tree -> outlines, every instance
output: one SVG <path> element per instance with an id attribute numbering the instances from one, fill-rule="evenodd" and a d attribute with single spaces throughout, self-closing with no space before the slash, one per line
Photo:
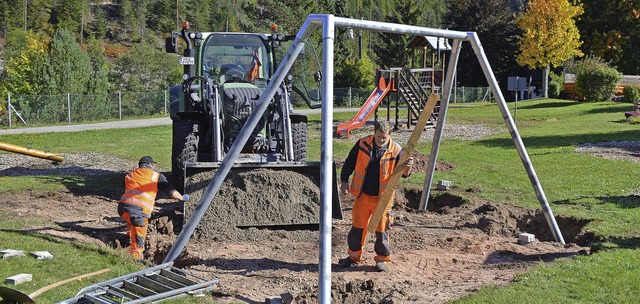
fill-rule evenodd
<path id="1" fill-rule="evenodd" d="M 82 19 L 81 21 L 82 12 L 85 0 L 67 0 L 63 1 L 56 1 L 53 7 L 52 14 L 53 24 L 55 24 L 57 29 L 63 28 L 73 33 L 80 33 Z"/>
<path id="2" fill-rule="evenodd" d="M 80 48 L 80 46 L 71 32 L 64 28 L 58 30 L 53 38 L 49 47 L 49 60 L 46 68 L 47 72 L 46 87 L 44 91 L 38 94 L 64 94 L 68 93 L 79 94 L 83 94 L 87 93 L 89 80 L 92 73 L 92 69 L 90 59 L 88 54 Z"/>
<path id="3" fill-rule="evenodd" d="M 180 82 L 182 71 L 177 59 L 173 54 L 169 54 L 161 50 L 157 49 L 151 44 L 143 40 L 141 43 L 135 44 L 131 52 L 115 60 L 115 65 L 110 74 L 110 79 L 114 91 L 128 91 L 137 92 L 146 91 L 163 90 L 170 86 Z"/>
<path id="4" fill-rule="evenodd" d="M 514 12 L 511 8 L 510 1 L 506 0 L 488 0 L 484 1 L 466 0 L 458 0 L 446 2 L 447 12 L 443 20 L 443 27 L 454 30 L 465 31 L 475 31 L 479 38 L 489 63 L 502 88 L 506 88 L 506 81 L 509 76 L 517 75 L 521 72 L 515 60 L 514 54 L 517 53 L 517 36 L 519 31 L 515 24 Z M 478 60 L 472 49 L 463 44 L 459 57 L 459 68 L 455 79 L 463 85 L 478 86 L 486 86 L 487 82 Z"/>
<path id="5" fill-rule="evenodd" d="M 164 33 L 169 33 L 173 31 L 177 30 L 176 25 L 176 0 L 158 0 L 151 4 L 150 10 L 151 16 L 148 20 L 149 26 L 155 30 Z"/>
<path id="6" fill-rule="evenodd" d="M 106 38 L 107 28 L 107 24 L 105 11 L 100 3 L 100 0 L 93 0 L 93 6 L 92 4 L 93 9 L 94 21 L 93 27 L 94 33 L 94 37 L 98 39 Z"/>
<path id="7" fill-rule="evenodd" d="M 373 44 L 373 50 L 378 57 L 377 62 L 382 66 L 386 68 L 397 67 L 402 67 L 408 65 L 408 52 L 406 45 L 411 38 L 407 35 L 403 35 L 387 33 L 378 34 L 379 40 Z M 384 17 L 384 21 L 394 23 L 413 25 L 423 25 L 425 21 L 425 14 L 426 0 L 421 0 L 417 1 L 413 0 L 395 0 L 395 9 L 386 10 L 387 12 Z"/>
<path id="8" fill-rule="evenodd" d="M 0 81 L 0 94 L 4 95 L 8 92 L 15 94 L 22 94 L 29 95 L 40 94 L 45 86 L 44 79 L 46 62 L 49 60 L 47 55 L 49 39 L 47 37 L 36 34 L 32 31 L 14 30 L 9 35 L 6 42 L 5 55 L 5 60 L 6 64 Z"/>
<path id="9" fill-rule="evenodd" d="M 583 0 L 584 15 L 577 23 L 581 35 L 590 37 L 583 42 L 581 49 L 583 53 L 599 57 L 609 62 L 625 75 L 640 75 L 640 57 L 638 53 L 640 49 L 640 1 L 616 0 L 603 1 L 595 0 Z"/>
<path id="10" fill-rule="evenodd" d="M 543 68 L 543 89 L 544 97 L 548 99 L 548 78 L 550 66 L 558 66 L 574 56 L 579 57 L 583 55 L 579 48 L 581 44 L 579 31 L 576 25 L 576 19 L 582 14 L 583 10 L 581 4 L 573 5 L 567 0 L 531 0 L 524 13 L 519 14 L 516 24 L 523 32 L 518 44 L 521 50 L 516 59 L 521 66 L 527 66 L 534 69 Z"/>
<path id="11" fill-rule="evenodd" d="M 92 38 L 87 42 L 87 53 L 90 59 L 92 73 L 89 80 L 87 93 L 92 94 L 108 94 L 109 82 L 108 76 L 109 70 L 109 65 L 105 55 L 105 52 L 99 40 Z"/>

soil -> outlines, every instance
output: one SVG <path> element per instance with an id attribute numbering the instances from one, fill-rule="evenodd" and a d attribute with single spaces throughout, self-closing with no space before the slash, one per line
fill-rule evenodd
<path id="1" fill-rule="evenodd" d="M 583 219 L 556 217 L 567 246 L 554 242 L 546 221 L 541 211 L 480 199 L 478 189 L 459 188 L 454 185 L 448 190 L 433 189 L 428 210 L 417 210 L 421 191 L 398 188 L 394 210 L 396 216 L 395 225 L 391 231 L 392 261 L 387 272 L 374 272 L 373 238 L 369 237 L 365 246 L 365 262 L 355 267 L 341 268 L 334 264 L 346 255 L 346 236 L 350 226 L 350 212 L 353 202 L 352 195 L 340 195 L 343 219 L 333 222 L 331 234 L 332 286 L 332 303 L 444 303 L 473 292 L 484 286 L 509 284 L 517 274 L 539 264 L 580 254 L 589 254 L 589 247 L 595 240 L 583 227 L 589 222 Z M 197 233 L 187 245 L 176 265 L 202 277 L 220 279 L 220 284 L 212 294 L 220 303 L 264 303 L 269 299 L 280 299 L 287 303 L 317 303 L 318 289 L 319 231 L 313 227 L 301 225 L 304 229 L 282 226 L 249 228 L 253 223 L 245 222 L 247 215 L 235 216 L 236 212 L 245 212 L 246 207 L 218 212 L 201 225 Z M 95 243 L 101 246 L 125 250 L 124 224 L 116 212 L 117 201 L 123 190 L 100 187 L 86 188 L 82 180 L 68 183 L 65 191 L 30 191 L 3 193 L 4 201 L 0 208 L 18 217 L 37 217 L 51 221 L 53 225 L 26 228 L 32 231 L 53 235 L 64 239 Z M 224 182 L 233 184 L 233 190 L 224 185 L 217 199 L 268 202 L 277 205 L 292 199 L 293 195 L 275 189 L 290 189 L 307 194 L 302 204 L 317 204 L 319 197 L 313 178 L 299 172 L 252 170 L 239 179 L 231 177 Z M 16 154 L 0 154 L 0 176 L 55 174 L 74 174 L 92 180 L 122 175 L 136 164 L 98 154 L 67 155 L 63 164 L 54 165 L 48 161 Z M 145 254 L 149 262 L 160 263 L 172 245 L 180 229 L 183 205 L 160 197 L 150 227 Z M 414 171 L 425 171 L 429 157 L 416 154 Z M 518 235 L 524 232 L 534 234 L 537 240 L 528 244 L 518 244 Z M 269 185 L 271 191 L 260 191 L 261 198 L 253 194 L 255 183 Z M 291 216 L 280 211 L 271 216 L 278 221 L 289 221 Z M 435 170 L 453 170 L 456 164 L 439 162 Z M 102 162 L 95 159 L 108 159 Z"/>

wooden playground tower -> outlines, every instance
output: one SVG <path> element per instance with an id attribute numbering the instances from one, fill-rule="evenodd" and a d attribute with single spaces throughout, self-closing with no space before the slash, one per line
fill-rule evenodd
<path id="1" fill-rule="evenodd" d="M 407 121 L 406 128 L 409 129 L 414 125 L 428 99 L 431 94 L 441 94 L 443 81 L 445 77 L 445 73 L 446 51 L 451 51 L 452 47 L 445 38 L 426 36 L 413 36 L 406 46 L 410 51 L 410 59 L 412 68 L 395 68 L 385 71 L 379 71 L 376 76 L 376 84 L 383 75 L 388 75 L 388 82 L 392 87 L 392 91 L 396 93 L 395 106 L 395 129 L 401 129 L 399 113 L 401 105 L 407 105 Z M 438 102 L 427 124 L 428 127 L 434 127 L 437 120 L 439 109 L 439 102 Z M 387 120 L 391 122 L 391 102 L 387 102 Z M 375 118 L 377 121 L 377 107 L 375 113 Z M 427 60 L 430 54 L 431 60 Z"/>

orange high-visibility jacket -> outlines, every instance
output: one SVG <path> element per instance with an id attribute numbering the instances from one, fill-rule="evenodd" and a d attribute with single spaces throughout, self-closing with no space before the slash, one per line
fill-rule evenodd
<path id="1" fill-rule="evenodd" d="M 141 207 L 145 216 L 150 217 L 155 204 L 155 200 L 158 190 L 158 182 L 161 174 L 149 168 L 139 168 L 126 175 L 125 180 L 125 186 L 126 190 L 119 202 L 127 203 L 133 205 Z"/>
<path id="2" fill-rule="evenodd" d="M 361 194 L 363 181 L 366 174 L 366 170 L 369 163 L 374 146 L 374 136 L 371 135 L 361 139 L 360 138 L 356 164 L 350 188 L 350 192 L 357 197 Z M 390 140 L 387 150 L 384 153 L 380 160 L 379 195 L 383 193 L 399 160 L 399 156 L 402 149 L 399 145 L 392 140 Z"/>

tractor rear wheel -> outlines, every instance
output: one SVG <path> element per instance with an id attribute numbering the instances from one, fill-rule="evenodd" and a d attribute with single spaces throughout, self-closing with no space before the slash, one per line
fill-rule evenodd
<path id="1" fill-rule="evenodd" d="M 180 193 L 184 193 L 185 184 L 185 162 L 196 162 L 198 155 L 198 146 L 199 138 L 197 121 L 193 120 L 174 120 L 172 133 L 173 137 L 172 148 L 172 175 L 174 182 L 174 186 Z"/>

